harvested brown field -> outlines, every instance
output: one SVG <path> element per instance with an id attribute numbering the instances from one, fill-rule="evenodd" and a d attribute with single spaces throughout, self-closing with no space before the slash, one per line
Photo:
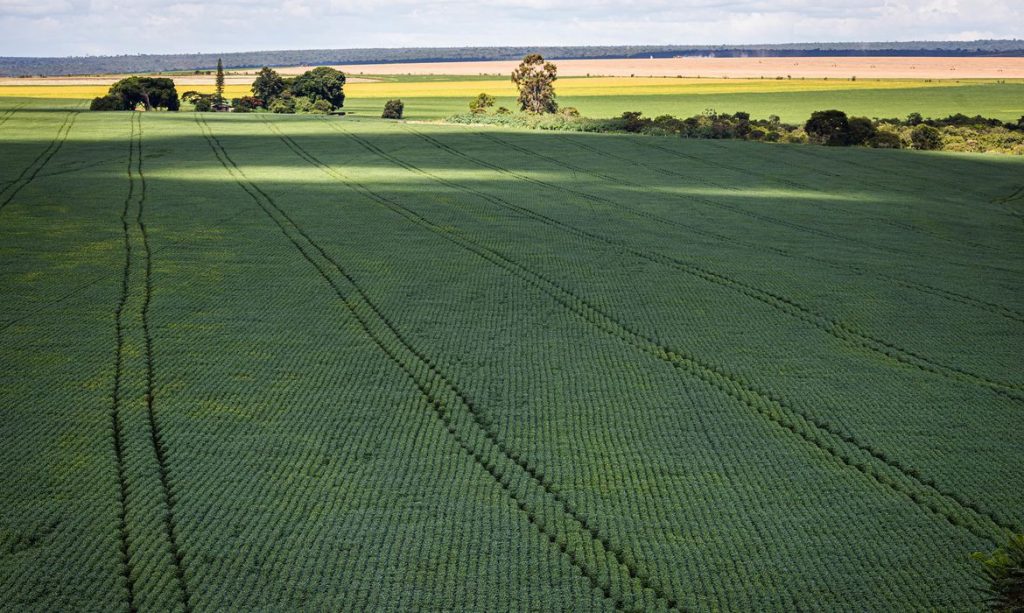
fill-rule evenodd
<path id="1" fill-rule="evenodd" d="M 589 60 L 558 60 L 559 76 L 662 76 L 752 78 L 766 77 L 820 78 L 967 79 L 1024 79 L 1024 58 L 1017 57 L 965 58 L 935 57 L 785 57 L 707 58 L 678 58 Z M 511 74 L 518 61 L 482 61 L 478 62 L 456 62 L 348 65 L 337 67 L 347 73 L 375 75 L 406 74 L 427 75 L 431 74 L 448 75 Z M 282 74 L 298 74 L 308 67 L 280 68 Z"/>
<path id="2" fill-rule="evenodd" d="M 54 85 L 65 86 L 75 85 L 80 86 L 108 86 L 120 79 L 131 75 L 123 74 L 121 75 L 86 76 L 60 77 L 0 77 L 0 86 L 50 86 Z M 215 75 L 195 75 L 154 74 L 146 76 L 160 76 L 172 78 L 177 87 L 186 86 L 208 86 L 212 87 L 215 83 Z M 225 85 L 251 85 L 255 76 L 249 73 L 235 74 L 227 73 L 225 77 Z M 374 79 L 351 77 L 347 81 L 351 83 L 374 82 Z"/>

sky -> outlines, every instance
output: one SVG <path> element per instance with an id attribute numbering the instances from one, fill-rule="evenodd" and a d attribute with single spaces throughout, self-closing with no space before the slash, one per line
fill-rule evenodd
<path id="1" fill-rule="evenodd" d="M 288 49 L 432 46 L 436 47 L 651 44 L 746 44 L 765 43 L 990 39 L 1023 37 L 1023 0 L 461 0 L 210 0 L 181 2 L 174 0 L 0 0 L 0 56 L 48 56 L 216 52 Z"/>

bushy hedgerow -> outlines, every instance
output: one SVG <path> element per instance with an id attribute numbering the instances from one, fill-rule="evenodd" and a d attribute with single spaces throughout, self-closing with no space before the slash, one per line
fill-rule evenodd
<path id="1" fill-rule="evenodd" d="M 505 109 L 499 109 L 493 114 L 477 112 L 457 115 L 447 119 L 450 123 L 483 124 L 546 130 L 629 133 L 703 139 L 733 139 L 800 144 L 814 143 L 836 146 L 863 146 L 892 149 L 905 148 L 975 152 L 992 152 L 1024 155 L 1024 118 L 1017 122 L 1004 122 L 994 119 L 956 115 L 936 120 L 912 114 L 906 119 L 873 119 L 865 117 L 848 117 L 841 110 L 818 112 L 803 126 L 784 124 L 776 115 L 765 119 L 754 119 L 746 112 L 718 113 L 710 109 L 699 115 L 683 118 L 666 115 L 650 118 L 639 112 L 626 112 L 616 118 L 598 119 L 582 117 L 571 112 L 541 115 L 525 113 L 512 113 Z"/>

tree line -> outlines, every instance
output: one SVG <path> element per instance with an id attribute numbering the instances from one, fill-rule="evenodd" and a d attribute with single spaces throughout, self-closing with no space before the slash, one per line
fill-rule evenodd
<path id="1" fill-rule="evenodd" d="M 93 99 L 90 110 L 103 111 L 136 110 L 141 104 L 146 110 L 162 109 L 172 111 L 179 110 L 181 101 L 192 104 L 194 110 L 200 112 L 230 110 L 237 112 L 248 112 L 264 109 L 277 113 L 330 113 L 342 107 L 345 99 L 344 88 L 347 76 L 332 67 L 317 67 L 295 77 L 283 77 L 269 67 L 261 68 L 251 87 L 252 95 L 235 98 L 229 102 L 224 96 L 225 80 L 223 63 L 218 60 L 214 93 L 207 94 L 192 90 L 184 92 L 179 99 L 173 80 L 169 78 L 132 76 L 116 82 L 106 95 Z"/>
<path id="2" fill-rule="evenodd" d="M 385 63 L 508 60 L 517 59 L 533 52 L 554 59 L 606 59 L 713 55 L 718 57 L 779 56 L 790 57 L 827 56 L 1024 56 L 1024 40 L 978 40 L 974 41 L 931 41 L 843 43 L 805 43 L 762 45 L 645 45 L 623 46 L 554 46 L 538 48 L 508 47 L 321 49 L 241 52 L 220 54 L 159 54 L 46 58 L 0 57 L 0 76 L 48 76 L 210 70 L 221 57 L 228 68 L 250 68 L 258 66 L 286 66 Z"/>

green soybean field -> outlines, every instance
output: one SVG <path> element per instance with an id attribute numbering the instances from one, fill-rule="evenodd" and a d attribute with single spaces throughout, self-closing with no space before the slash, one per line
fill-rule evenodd
<path id="1" fill-rule="evenodd" d="M 1024 159 L 1010 157 L 532 131 L 339 117 L 150 112 L 88 113 L 80 102 L 2 98 L 0 113 L 0 609 L 14 611 L 414 610 L 535 611 L 564 610 L 983 610 L 983 582 L 970 553 L 993 550 L 1024 525 Z"/>

